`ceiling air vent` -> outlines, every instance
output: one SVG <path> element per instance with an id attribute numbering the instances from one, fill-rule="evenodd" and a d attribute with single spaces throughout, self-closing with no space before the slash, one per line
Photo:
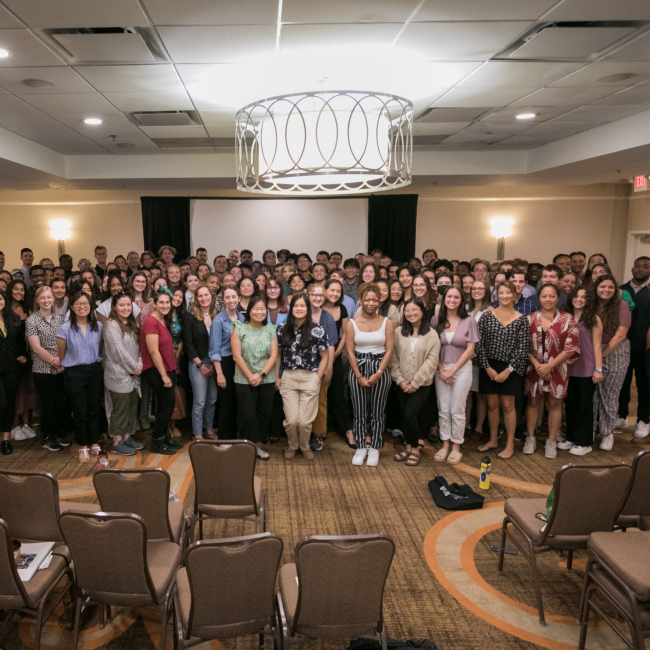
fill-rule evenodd
<path id="1" fill-rule="evenodd" d="M 144 112 L 137 112 L 131 113 L 131 116 L 139 126 L 192 126 L 200 124 L 198 117 L 194 111 L 146 111 Z"/>
<path id="2" fill-rule="evenodd" d="M 639 21 L 576 21 L 572 22 L 550 22 L 538 24 L 526 34 L 497 55 L 496 59 L 511 59 L 534 61 L 589 61 L 636 35 L 640 29 L 647 26 L 649 22 Z"/>
<path id="3" fill-rule="evenodd" d="M 154 29 L 138 27 L 103 27 L 99 28 L 80 28 L 36 30 L 70 65 L 84 64 L 135 63 L 150 63 L 163 62 L 168 60 L 158 36 Z"/>

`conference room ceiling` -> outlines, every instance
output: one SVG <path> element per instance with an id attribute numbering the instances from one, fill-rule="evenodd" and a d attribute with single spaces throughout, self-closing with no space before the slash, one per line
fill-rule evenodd
<path id="1" fill-rule="evenodd" d="M 650 111 L 650 1 L 644 0 L 327 0 L 88 0 L 1 0 L 0 5 L 0 46 L 11 54 L 0 60 L 0 128 L 66 156 L 177 156 L 185 154 L 228 154 L 234 159 L 235 113 L 243 104 L 274 94 L 333 88 L 388 92 L 405 96 L 415 103 L 414 152 L 421 153 L 530 151 Z M 88 116 L 103 121 L 94 126 L 83 123 Z M 516 119 L 522 112 L 535 114 L 531 120 Z"/>

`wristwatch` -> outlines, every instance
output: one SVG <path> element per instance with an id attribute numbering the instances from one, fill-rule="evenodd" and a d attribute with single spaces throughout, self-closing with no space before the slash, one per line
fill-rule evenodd
<path id="1" fill-rule="evenodd" d="M 595 368 L 595 372 L 603 373 L 602 372 L 602 368 Z"/>
<path id="2" fill-rule="evenodd" d="M 262 372 L 261 371 L 260 376 L 262 379 L 263 381 L 266 378 L 267 374 L 268 373 Z"/>
<path id="3" fill-rule="evenodd" d="M 514 371 L 514 369 L 512 365 L 509 365 L 508 364 L 507 369 L 510 373 L 513 373 Z"/>
<path id="4" fill-rule="evenodd" d="M 200 369 L 203 364 L 202 365 L 202 361 L 200 361 L 194 365 L 199 369 Z"/>

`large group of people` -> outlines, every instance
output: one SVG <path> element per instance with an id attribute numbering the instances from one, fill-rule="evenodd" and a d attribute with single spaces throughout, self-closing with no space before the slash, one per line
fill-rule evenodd
<path id="1" fill-rule="evenodd" d="M 21 249 L 22 268 L 7 270 L 0 252 L 0 421 L 3 456 L 13 453 L 12 443 L 38 436 L 30 424 L 38 417 L 44 448 L 55 453 L 71 444 L 65 433 L 72 425 L 81 463 L 105 451 L 130 456 L 143 447 L 134 434 L 151 430 L 151 452 L 170 456 L 180 449 L 178 422 L 190 415 L 193 438 L 245 438 L 256 443 L 260 461 L 270 457 L 262 445 L 286 435 L 285 459 L 314 459 L 329 431 L 338 433 L 355 452 L 351 464 L 377 466 L 385 435 L 403 436 L 404 448 L 393 459 L 413 467 L 420 462 L 425 439 L 438 445 L 434 461 L 459 464 L 465 442 L 476 432 L 484 437 L 480 452 L 500 448 L 499 458 L 510 458 L 521 440 L 524 454 L 535 454 L 538 431 L 547 417 L 546 458 L 556 458 L 558 449 L 577 455 L 589 454 L 598 437 L 600 450 L 612 450 L 615 430 L 627 426 L 633 378 L 639 395 L 634 436 L 645 439 L 650 433 L 650 257 L 636 259 L 628 282 L 619 285 L 603 254 L 560 253 L 548 265 L 515 259 L 491 263 L 478 257 L 467 261 L 440 259 L 433 248 L 418 258 L 396 261 L 377 250 L 346 259 L 338 252 L 318 251 L 314 261 L 308 253 L 266 250 L 257 261 L 251 250 L 232 251 L 209 262 L 205 247 L 183 261 L 172 246 L 109 258 L 105 246 L 95 246 L 94 262 L 63 255 L 56 264 L 47 257 L 36 263 L 32 249 Z M 102 444 L 103 425 L 111 441 Z"/>

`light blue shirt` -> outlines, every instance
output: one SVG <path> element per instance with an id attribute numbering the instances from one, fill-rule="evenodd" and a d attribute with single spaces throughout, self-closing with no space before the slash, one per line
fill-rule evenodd
<path id="1" fill-rule="evenodd" d="M 537 293 L 536 292 L 535 288 L 528 284 L 526 284 L 523 290 L 522 294 L 524 298 L 529 298 L 533 295 Z"/>
<path id="2" fill-rule="evenodd" d="M 99 352 L 103 326 L 98 322 L 98 331 L 92 331 L 89 323 L 86 328 L 86 336 L 84 336 L 80 327 L 76 330 L 72 328 L 71 323 L 68 321 L 62 325 L 57 334 L 57 338 L 65 339 L 67 343 L 67 348 L 65 356 L 61 364 L 64 368 L 76 366 L 93 364 L 102 360 Z"/>
<path id="3" fill-rule="evenodd" d="M 348 318 L 353 320 L 356 313 L 356 306 L 354 300 L 344 293 L 342 303 L 345 307 L 348 313 Z"/>
<path id="4" fill-rule="evenodd" d="M 210 330 L 209 358 L 212 362 L 217 361 L 221 362 L 222 357 L 232 356 L 231 338 L 232 330 L 232 322 L 226 311 L 228 310 L 223 310 L 214 318 Z M 240 322 L 244 322 L 244 315 L 237 311 L 237 317 Z"/>

